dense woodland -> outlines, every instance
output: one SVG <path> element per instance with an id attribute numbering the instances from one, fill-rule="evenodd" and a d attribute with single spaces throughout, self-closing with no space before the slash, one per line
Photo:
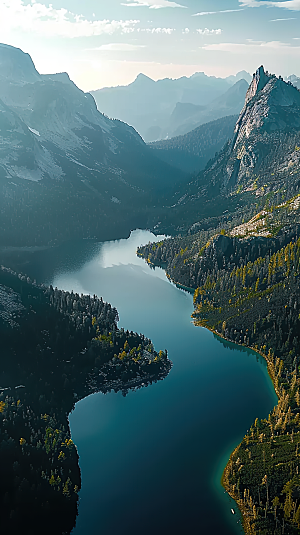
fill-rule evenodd
<path id="1" fill-rule="evenodd" d="M 29 535 L 57 533 L 69 534 L 74 526 L 77 512 L 78 494 L 81 484 L 77 450 L 71 439 L 68 421 L 68 415 L 78 400 L 95 391 L 127 393 L 129 389 L 140 388 L 165 377 L 172 367 L 165 351 L 156 352 L 150 340 L 141 335 L 117 328 L 118 311 L 100 298 L 75 294 L 52 288 L 41 287 L 24 277 L 2 267 L 0 272 L 0 317 L 2 366 L 0 376 L 0 421 L 1 479 L 0 520 L 1 532 L 8 534 L 25 533 Z"/>

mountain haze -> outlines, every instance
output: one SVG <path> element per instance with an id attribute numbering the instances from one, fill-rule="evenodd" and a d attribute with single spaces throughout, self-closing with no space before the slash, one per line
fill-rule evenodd
<path id="1" fill-rule="evenodd" d="M 163 138 L 170 138 L 187 133 L 201 125 L 226 116 L 239 114 L 244 104 L 245 98 L 249 85 L 243 78 L 237 82 L 224 93 L 205 106 L 197 106 L 186 103 L 177 103 L 175 108 L 171 115 L 168 127 L 162 133 Z"/>
<path id="2" fill-rule="evenodd" d="M 243 72 L 225 79 L 207 76 L 203 73 L 196 73 L 190 77 L 183 77 L 174 80 L 166 78 L 155 82 L 143 74 L 139 74 L 134 82 L 126 86 L 105 88 L 91 92 L 95 99 L 99 110 L 110 117 L 121 119 L 134 127 L 141 135 L 145 141 L 152 141 L 165 137 L 171 116 L 178 103 L 199 106 L 208 106 L 213 100 L 222 95 L 233 85 L 240 80 L 242 76 L 247 78 L 250 83 L 251 79 L 247 73 Z M 221 116 L 217 115 L 202 121 L 205 122 Z M 194 108 L 189 106 L 189 110 Z M 228 111 L 227 115 L 232 112 Z"/>

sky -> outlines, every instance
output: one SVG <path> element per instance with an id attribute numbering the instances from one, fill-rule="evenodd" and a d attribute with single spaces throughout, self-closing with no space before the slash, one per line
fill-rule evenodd
<path id="1" fill-rule="evenodd" d="M 44 73 L 67 72 L 75 83 L 85 91 L 106 87 L 130 84 L 140 72 L 154 79 L 189 76 L 196 72 L 204 72 L 209 75 L 224 77 L 245 70 L 252 74 L 262 63 L 269 72 L 284 76 L 292 74 L 300 75 L 300 0 L 177 0 L 84 0 L 54 0 L 50 3 L 43 0 L 0 0 L 0 28 L 1 42 L 18 47 L 30 54 L 39 72 Z"/>

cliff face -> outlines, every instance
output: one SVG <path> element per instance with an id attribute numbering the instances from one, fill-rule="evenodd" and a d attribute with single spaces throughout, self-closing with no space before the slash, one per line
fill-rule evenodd
<path id="1" fill-rule="evenodd" d="M 253 79 L 247 92 L 245 100 L 245 104 L 237 122 L 235 132 L 234 149 L 246 138 L 259 133 L 271 133 L 277 131 L 287 131 L 300 128 L 300 91 L 290 83 L 265 72 L 262 65 L 253 76 Z"/>
<path id="2" fill-rule="evenodd" d="M 228 211 L 234 214 L 239 205 L 253 205 L 267 196 L 275 197 L 280 192 L 278 203 L 291 198 L 297 194 L 299 188 L 300 172 L 300 91 L 290 81 L 286 82 L 281 78 L 270 74 L 261 67 L 255 73 L 246 95 L 244 106 L 236 123 L 233 137 L 208 164 L 205 170 L 200 172 L 188 185 L 186 189 L 180 189 L 170 212 L 173 221 L 180 218 L 181 224 L 180 230 L 188 227 L 203 218 L 220 216 Z"/>

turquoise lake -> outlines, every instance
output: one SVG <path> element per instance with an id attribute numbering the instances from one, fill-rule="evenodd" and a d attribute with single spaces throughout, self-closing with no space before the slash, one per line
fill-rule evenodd
<path id="1" fill-rule="evenodd" d="M 231 452 L 240 441 L 256 417 L 265 418 L 277 401 L 264 361 L 253 352 L 232 344 L 226 345 L 207 330 L 194 326 L 191 320 L 193 309 L 192 296 L 171 284 L 161 269 L 152 269 L 135 255 L 137 246 L 158 239 L 148 231 L 135 230 L 127 240 L 101 243 L 87 240 L 71 243 L 61 247 L 42 250 L 32 250 L 30 258 L 20 255 L 20 269 L 41 282 L 46 282 L 63 289 L 80 293 L 97 294 L 117 308 L 120 316 L 119 327 L 140 332 L 151 338 L 156 349 L 167 349 L 173 366 L 167 379 L 130 393 L 125 398 L 120 394 L 94 394 L 77 403 L 70 419 L 72 437 L 78 449 L 82 476 L 82 485 L 77 523 L 72 535 L 178 535 L 230 535 L 243 533 L 238 516 L 231 514 L 230 509 L 235 506 L 220 484 L 221 475 Z M 5 251 L 13 256 L 14 252 Z"/>

